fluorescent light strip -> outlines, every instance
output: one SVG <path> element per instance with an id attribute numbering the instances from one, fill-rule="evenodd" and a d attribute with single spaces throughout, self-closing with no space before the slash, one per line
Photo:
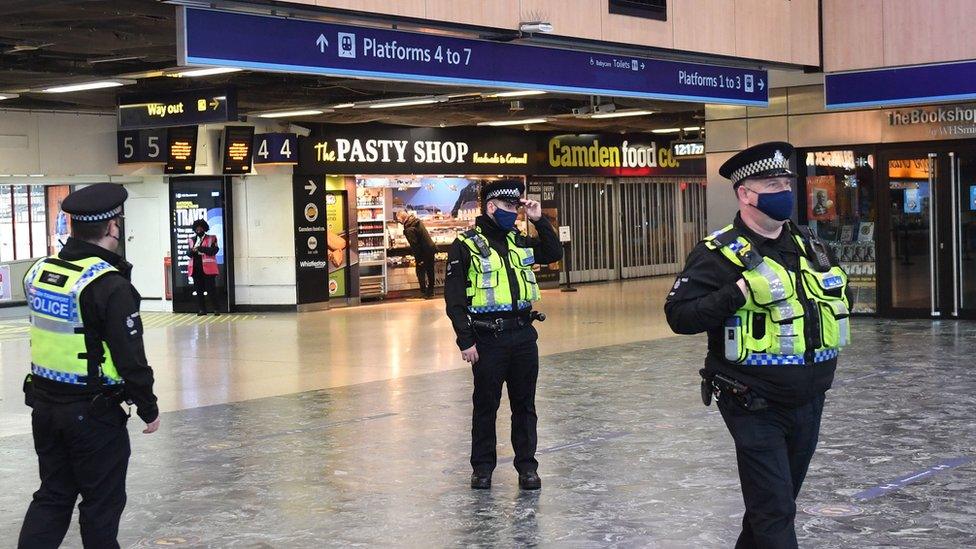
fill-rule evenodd
<path id="1" fill-rule="evenodd" d="M 334 105 L 328 108 L 334 109 L 338 109 L 351 108 L 355 106 L 355 103 L 344 103 L 340 104 Z"/>
<path id="2" fill-rule="evenodd" d="M 532 119 L 514 120 L 508 120 L 484 122 L 479 122 L 477 126 L 505 126 L 516 125 L 535 124 L 548 122 L 548 119 L 544 118 L 530 118 Z"/>
<path id="3" fill-rule="evenodd" d="M 490 95 L 490 97 L 503 98 L 521 97 L 526 96 L 542 95 L 548 93 L 544 91 L 530 90 L 526 90 L 524 91 L 515 91 L 503 92 Z"/>
<path id="4" fill-rule="evenodd" d="M 699 126 L 695 126 L 693 127 L 684 127 L 683 130 L 686 131 L 700 131 L 702 128 Z"/>
<path id="5" fill-rule="evenodd" d="M 441 100 L 434 98 L 427 98 L 423 99 L 418 99 L 394 101 L 370 104 L 366 106 L 371 109 L 393 108 L 402 107 L 426 105 L 441 102 Z"/>
<path id="6" fill-rule="evenodd" d="M 19 97 L 19 95 L 18 94 L 10 93 L 0 93 L 0 101 Z"/>
<path id="7" fill-rule="evenodd" d="M 642 110 L 636 111 L 621 111 L 610 113 L 600 113 L 591 115 L 591 118 L 598 119 L 616 118 L 651 115 L 656 111 Z"/>
<path id="8" fill-rule="evenodd" d="M 281 112 L 265 113 L 255 115 L 261 118 L 280 118 L 300 116 L 307 116 L 323 114 L 322 110 L 309 109 L 307 110 L 285 111 Z"/>
<path id="9" fill-rule="evenodd" d="M 667 128 L 665 129 L 657 129 L 651 130 L 651 132 L 656 134 L 660 134 L 679 133 L 681 130 L 681 128 Z"/>
<path id="10" fill-rule="evenodd" d="M 106 81 L 99 81 L 51 87 L 43 90 L 44 93 L 62 93 L 100 89 L 117 87 L 135 83 L 134 81 L 122 80 L 108 80 Z"/>
<path id="11" fill-rule="evenodd" d="M 231 67 L 216 67 L 212 68 L 194 69 L 171 74 L 171 76 L 180 77 L 199 77 L 239 72 L 243 70 L 243 69 Z"/>

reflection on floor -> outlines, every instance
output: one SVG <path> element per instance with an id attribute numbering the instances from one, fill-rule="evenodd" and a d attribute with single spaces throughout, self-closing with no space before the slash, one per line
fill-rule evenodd
<path id="1" fill-rule="evenodd" d="M 705 346 L 701 337 L 661 338 L 660 297 L 670 280 L 590 286 L 574 297 L 550 292 L 539 390 L 541 493 L 519 493 L 511 461 L 506 412 L 498 422 L 501 462 L 490 493 L 467 489 L 471 376 L 445 338 L 439 304 L 416 303 L 333 311 L 312 316 L 282 315 L 256 321 L 185 329 L 159 328 L 152 336 L 161 382 L 171 400 L 160 434 L 144 436 L 131 424 L 134 450 L 121 540 L 123 547 L 178 546 L 188 547 L 455 546 L 511 547 L 536 544 L 563 547 L 731 547 L 736 537 L 741 507 L 731 442 L 714 407 L 705 409 L 698 400 L 697 373 Z M 821 446 L 799 502 L 798 529 L 803 547 L 970 547 L 976 545 L 973 523 L 976 510 L 976 424 L 972 420 L 976 382 L 969 373 L 976 324 L 860 320 L 854 324 L 856 346 L 845 353 L 835 386 L 828 396 Z M 0 437 L 0 536 L 15 537 L 37 476 L 29 434 Z M 3 343 L 4 386 L 15 378 L 9 343 Z M 76 525 L 64 546 L 80 547 Z M 260 395 L 262 382 L 274 396 Z"/>

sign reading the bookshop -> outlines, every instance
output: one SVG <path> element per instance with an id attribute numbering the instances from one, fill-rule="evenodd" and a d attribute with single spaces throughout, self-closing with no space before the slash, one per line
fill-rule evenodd
<path id="1" fill-rule="evenodd" d="M 186 126 L 185 127 L 171 128 L 167 132 L 167 159 L 164 169 L 164 174 L 192 174 L 195 170 L 198 126 Z"/>
<path id="2" fill-rule="evenodd" d="M 237 120 L 236 95 L 233 89 L 204 89 L 164 94 L 133 94 L 120 96 L 118 102 L 118 124 L 120 129 L 153 128 L 233 121 Z"/>
<path id="3" fill-rule="evenodd" d="M 976 61 L 961 62 L 830 74 L 825 75 L 826 108 L 880 107 L 943 101 L 960 101 L 976 99 Z"/>
<path id="4" fill-rule="evenodd" d="M 252 148 L 254 136 L 254 126 L 226 126 L 223 138 L 223 174 L 246 174 L 251 172 Z"/>
<path id="5" fill-rule="evenodd" d="M 915 128 L 923 128 L 932 138 L 976 137 L 976 105 L 948 105 L 886 111 L 885 116 L 889 128 L 896 130 Z"/>
<path id="6" fill-rule="evenodd" d="M 238 67 L 309 74 L 457 85 L 528 89 L 565 93 L 761 106 L 768 106 L 767 70 L 739 68 L 511 43 L 342 25 L 321 22 L 184 7 L 178 13 L 178 58 L 181 65 Z"/>
<path id="7" fill-rule="evenodd" d="M 319 131 L 299 139 L 299 165 L 296 172 L 306 174 L 350 174 L 359 173 L 382 174 L 521 174 L 532 173 L 534 164 L 535 140 L 525 132 L 508 132 L 501 130 L 472 132 L 465 130 L 379 126 L 320 126 Z"/>
<path id="8" fill-rule="evenodd" d="M 545 161 L 538 166 L 538 173 L 551 174 L 591 174 L 625 176 L 697 175 L 705 173 L 704 158 L 678 158 L 672 146 L 663 145 L 651 139 L 645 134 L 622 135 L 600 134 L 564 135 L 550 135 L 545 143 Z"/>
<path id="9" fill-rule="evenodd" d="M 139 130 L 118 130 L 117 136 L 118 164 L 140 163 L 165 163 L 168 155 L 167 144 L 167 131 L 163 129 L 143 129 Z"/>

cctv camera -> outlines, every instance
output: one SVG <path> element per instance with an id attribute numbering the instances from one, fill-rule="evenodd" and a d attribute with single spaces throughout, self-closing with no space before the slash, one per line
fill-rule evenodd
<path id="1" fill-rule="evenodd" d="M 550 22 L 536 21 L 526 22 L 521 23 L 519 28 L 521 32 L 530 34 L 535 33 L 549 33 L 553 32 L 553 26 Z"/>
<path id="2" fill-rule="evenodd" d="M 309 136 L 312 131 L 308 128 L 294 124 L 289 124 L 289 132 L 297 134 L 298 136 L 305 137 Z"/>

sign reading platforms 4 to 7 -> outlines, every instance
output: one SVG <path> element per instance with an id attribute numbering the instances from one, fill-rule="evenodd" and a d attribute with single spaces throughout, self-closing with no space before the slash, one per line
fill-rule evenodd
<path id="1" fill-rule="evenodd" d="M 768 106 L 767 71 L 652 59 L 605 53 L 589 52 L 351 26 L 185 7 L 180 10 L 178 43 L 180 65 L 230 66 L 273 71 L 433 83 L 536 90 L 558 92 L 758 106 Z"/>

